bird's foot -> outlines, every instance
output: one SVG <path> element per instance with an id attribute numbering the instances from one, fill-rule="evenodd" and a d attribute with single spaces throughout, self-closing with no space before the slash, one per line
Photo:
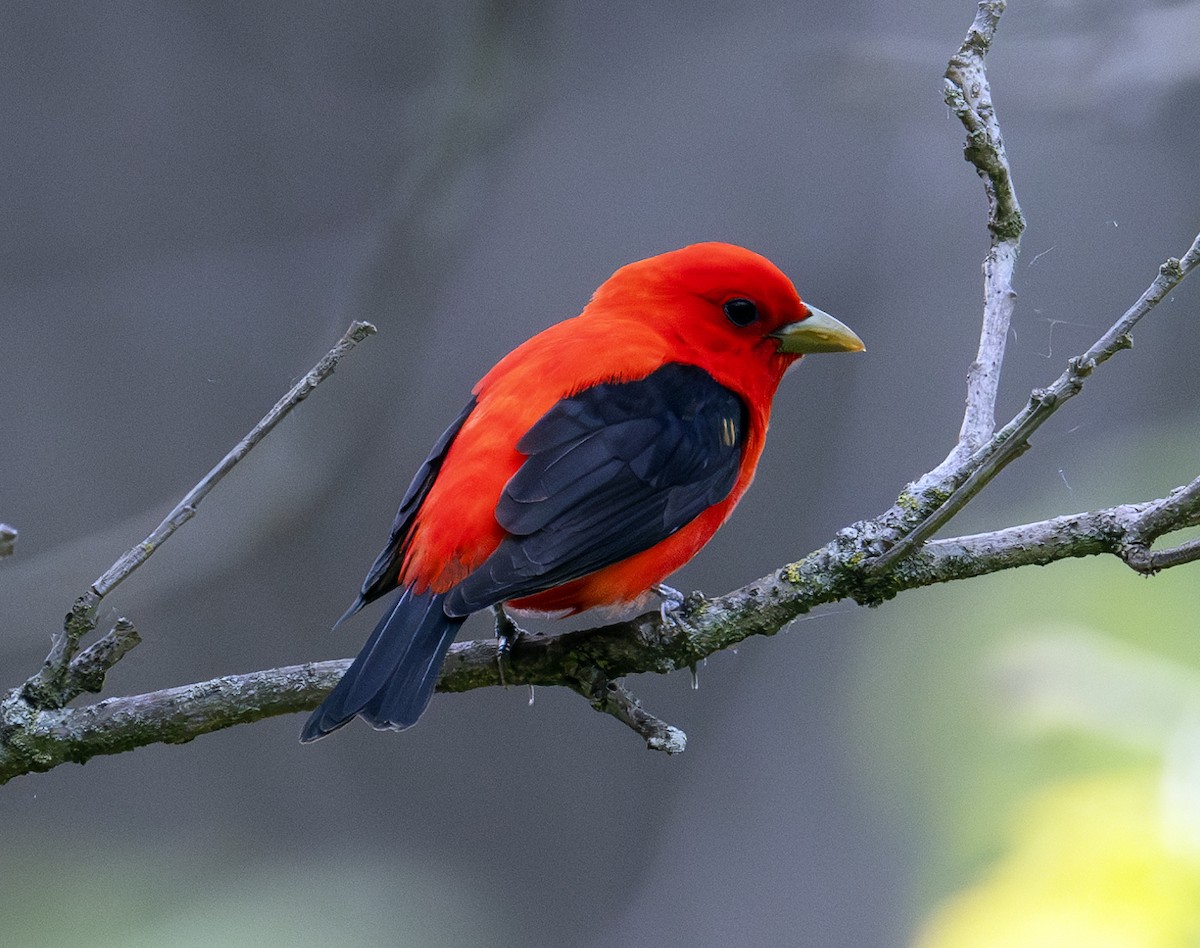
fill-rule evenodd
<path id="1" fill-rule="evenodd" d="M 651 586 L 651 591 L 660 598 L 660 615 L 663 622 L 678 622 L 679 618 L 677 614 L 684 604 L 685 598 L 684 594 L 675 588 L 662 583 Z"/>
<path id="2" fill-rule="evenodd" d="M 504 674 L 504 660 L 510 653 L 519 640 L 527 634 L 517 625 L 500 604 L 496 604 L 492 607 L 495 619 L 495 631 L 497 643 L 497 663 L 500 682 L 503 687 L 507 687 Z"/>
<path id="3" fill-rule="evenodd" d="M 686 600 L 684 594 L 672 587 L 660 583 L 651 587 L 652 591 L 661 598 L 660 613 L 661 619 L 664 624 L 669 624 L 686 633 L 689 629 L 682 613 Z M 691 674 L 691 686 L 693 690 L 697 690 L 699 686 L 697 665 L 694 661 L 689 666 Z"/>

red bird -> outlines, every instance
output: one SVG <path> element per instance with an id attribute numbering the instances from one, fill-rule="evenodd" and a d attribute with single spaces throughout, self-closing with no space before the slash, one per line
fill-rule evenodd
<path id="1" fill-rule="evenodd" d="M 694 556 L 727 518 L 752 481 L 766 435 L 772 398 L 786 370 L 806 353 L 863 350 L 860 338 L 840 321 L 803 302 L 786 276 L 766 258 L 734 245 L 703 242 L 619 268 L 598 290 L 580 315 L 546 329 L 507 355 L 476 385 L 468 405 L 435 444 L 401 502 L 388 539 L 345 618 L 397 587 L 402 591 L 334 690 L 310 716 L 301 741 L 315 741 L 360 715 L 377 729 L 403 729 L 415 723 L 431 699 L 447 650 L 470 613 L 501 604 L 548 613 L 571 614 L 597 606 L 633 602 Z"/>

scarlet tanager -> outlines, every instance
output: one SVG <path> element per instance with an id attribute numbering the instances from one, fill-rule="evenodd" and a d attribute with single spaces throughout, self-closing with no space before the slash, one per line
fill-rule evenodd
<path id="1" fill-rule="evenodd" d="M 345 617 L 397 588 L 400 594 L 338 684 L 307 720 L 301 740 L 316 741 L 359 715 L 377 729 L 402 729 L 415 724 L 429 702 L 450 644 L 469 614 L 497 605 L 567 615 L 598 606 L 631 603 L 692 558 L 724 522 L 751 483 L 766 435 L 772 399 L 785 371 L 805 353 L 859 351 L 865 346 L 842 322 L 803 302 L 789 279 L 769 260 L 741 247 L 717 242 L 694 245 L 623 266 L 601 285 L 580 315 L 552 326 L 510 352 L 475 386 L 471 400 L 433 447 L 402 500 L 388 539 Z"/>

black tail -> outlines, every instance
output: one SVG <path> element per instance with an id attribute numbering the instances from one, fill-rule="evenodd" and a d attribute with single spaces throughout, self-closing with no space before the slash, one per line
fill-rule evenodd
<path id="1" fill-rule="evenodd" d="M 403 729 L 415 724 L 431 698 L 447 651 L 465 618 L 447 616 L 442 607 L 444 595 L 428 592 L 418 596 L 407 588 L 378 625 L 341 680 L 308 719 L 301 734 L 301 743 L 316 741 L 337 729 L 356 716 L 361 716 L 376 729 Z"/>

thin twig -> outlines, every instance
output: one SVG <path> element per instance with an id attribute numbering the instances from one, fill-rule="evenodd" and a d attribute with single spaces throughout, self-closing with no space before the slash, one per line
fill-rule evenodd
<path id="1" fill-rule="evenodd" d="M 1131 327 L 1200 263 L 1200 236 L 1183 259 L 1168 261 L 1144 296 L 1049 388 L 1035 393 L 1027 409 L 956 465 L 944 464 L 917 483 L 928 488 L 919 498 L 908 494 L 878 517 L 842 529 L 834 540 L 797 562 L 716 600 L 690 595 L 668 622 L 656 611 L 615 625 L 523 638 L 505 658 L 505 675 L 511 684 L 562 685 L 585 695 L 594 707 L 623 721 L 659 750 L 683 750 L 684 735 L 644 710 L 618 679 L 637 672 L 666 673 L 683 668 L 754 635 L 772 635 L 815 606 L 848 598 L 873 605 L 908 589 L 1073 557 L 1112 554 L 1144 574 L 1200 559 L 1200 540 L 1191 540 L 1166 550 L 1152 551 L 1153 542 L 1177 529 L 1200 526 L 1200 478 L 1156 501 L 1065 516 L 978 535 L 923 542 L 1028 443 L 1028 437 L 1063 401 L 1077 393 L 1092 370 L 1128 344 Z M 111 699 L 77 709 L 56 708 L 27 699 L 28 687 L 11 691 L 0 702 L 0 784 L 17 775 L 153 743 L 180 743 L 217 729 L 316 706 L 351 663 L 341 660 L 232 676 L 143 695 Z M 454 644 L 439 680 L 439 691 L 462 691 L 503 683 L 494 640 Z M 1019 229 L 1020 213 L 1013 193 L 988 172 L 989 227 L 1003 242 L 1006 219 Z M 110 666 L 121 639 L 115 631 L 69 663 L 73 686 Z M 1004 4 L 985 0 L 962 51 L 982 58 Z M 979 129 L 1002 158 L 998 126 L 989 140 L 987 119 L 995 116 L 971 88 L 976 104 L 964 112 L 969 135 Z M 982 369 L 969 385 L 975 402 L 994 413 L 994 385 Z M 68 617 L 68 630 L 94 626 L 94 610 L 84 597 Z M 977 411 L 972 422 L 965 418 L 960 445 L 991 429 L 986 411 Z M 906 548 L 880 556 L 900 530 L 919 523 Z M 100 582 L 90 592 L 98 598 L 123 576 L 105 588 Z M 948 494 L 932 519 L 924 514 Z M 988 285 L 1007 286 L 1001 273 Z"/>
<path id="2" fill-rule="evenodd" d="M 995 423 L 995 406 L 1008 333 L 1016 297 L 1011 285 L 1025 223 L 1017 198 L 984 63 L 1006 4 L 1001 0 L 981 0 L 976 17 L 957 53 L 950 59 L 945 76 L 944 99 L 968 131 L 963 156 L 972 163 L 983 180 L 988 202 L 988 225 L 992 242 L 983 264 L 984 288 L 984 317 L 977 356 L 968 371 L 966 406 L 958 440 L 947 458 L 917 485 L 918 490 L 943 480 L 960 466 L 993 435 Z"/>
<path id="3" fill-rule="evenodd" d="M 947 577 L 944 581 L 962 579 L 1006 569 L 1032 565 L 1045 565 L 1065 558 L 1110 554 L 1118 557 L 1134 570 L 1146 574 L 1186 562 L 1154 564 L 1140 551 L 1148 550 L 1150 529 L 1168 531 L 1197 525 L 1200 521 L 1200 510 L 1176 510 L 1177 519 L 1168 526 L 1157 514 L 1166 499 L 1137 504 L 1126 504 L 1089 512 L 1072 514 L 975 535 L 932 541 L 913 554 L 902 569 L 912 562 Z"/>
<path id="4" fill-rule="evenodd" d="M 626 621 L 599 627 L 523 637 L 504 659 L 507 684 L 566 686 L 585 696 L 598 709 L 628 724 L 654 748 L 676 753 L 684 748 L 684 734 L 645 711 L 617 680 L 632 673 L 677 671 L 755 635 L 771 636 L 814 607 L 849 597 L 872 602 L 881 593 L 855 565 L 872 542 L 870 524 L 861 524 L 853 537 L 848 532 L 800 561 L 717 599 L 705 600 L 690 595 L 681 612 L 665 622 L 657 610 Z M 18 688 L 0 703 L 0 784 L 18 775 L 155 743 L 182 743 L 206 733 L 276 715 L 299 712 L 315 707 L 345 672 L 349 658 L 236 675 L 146 694 L 109 699 L 80 708 L 38 710 L 20 699 Z M 1030 565 L 1045 565 L 1068 558 L 1111 554 L 1142 572 L 1144 565 L 1129 555 L 1131 539 L 1143 536 L 1148 523 L 1165 530 L 1158 511 L 1178 494 L 1158 500 L 1069 515 L 981 534 L 929 542 L 891 572 L 885 598 L 904 591 Z M 442 692 L 458 692 L 500 685 L 496 641 L 491 638 L 453 644 L 437 688 Z M 1200 511 L 1177 508 L 1173 528 L 1200 525 Z"/>
<path id="5" fill-rule="evenodd" d="M 13 555 L 15 544 L 18 538 L 18 531 L 13 527 L 4 523 L 0 523 L 0 558 L 7 557 Z"/>
<path id="6" fill-rule="evenodd" d="M 1193 539 L 1177 546 L 1159 551 L 1150 551 L 1144 567 L 1139 570 L 1149 576 L 1162 570 L 1194 562 L 1200 559 L 1200 539 Z"/>
<path id="7" fill-rule="evenodd" d="M 644 709 L 636 697 L 629 692 L 620 681 L 607 679 L 598 669 L 593 669 L 591 673 L 574 684 L 573 689 L 586 698 L 595 710 L 608 714 L 625 724 L 641 736 L 645 741 L 648 749 L 663 752 L 669 755 L 681 753 L 686 749 L 686 733 L 658 718 Z"/>
<path id="8" fill-rule="evenodd" d="M 970 473 L 964 481 L 912 530 L 872 563 L 872 568 L 878 572 L 884 572 L 930 537 L 956 514 L 1011 461 L 1028 449 L 1030 436 L 1068 400 L 1078 394 L 1094 369 L 1120 350 L 1132 347 L 1130 333 L 1134 326 L 1187 277 L 1200 263 L 1200 234 L 1181 258 L 1170 258 L 1160 266 L 1158 274 L 1140 298 L 1082 355 L 1070 359 L 1064 372 L 1047 388 L 1034 390 L 1026 407 L 1005 425 L 986 446 L 969 459 L 966 466 Z"/>
<path id="9" fill-rule="evenodd" d="M 141 642 L 140 635 L 132 622 L 123 617 L 117 619 L 112 630 L 82 651 L 72 659 L 63 683 L 63 697 L 66 702 L 84 692 L 98 694 L 103 690 L 105 675 L 129 651 Z"/>
<path id="10" fill-rule="evenodd" d="M 51 651 L 40 670 L 26 682 L 23 688 L 24 698 L 36 707 L 47 708 L 62 707 L 70 698 L 63 687 L 71 661 L 78 649 L 80 640 L 95 629 L 95 612 L 103 597 L 135 571 L 194 514 L 198 505 L 224 476 L 273 430 L 275 426 L 332 373 L 341 359 L 357 344 L 377 331 L 371 323 L 354 322 L 335 346 L 300 380 L 296 383 L 223 459 L 205 475 L 143 541 L 126 552 L 103 573 L 76 602 L 68 614 L 62 631 L 55 636 Z"/>
<path id="11" fill-rule="evenodd" d="M 358 343 L 378 331 L 370 322 L 354 322 L 335 346 L 298 382 L 273 407 L 221 461 L 208 472 L 144 540 L 124 554 L 92 584 L 89 590 L 97 603 L 150 557 L 179 527 L 193 516 L 199 504 L 219 481 L 226 475 L 286 416 L 334 371 L 339 361 Z"/>

